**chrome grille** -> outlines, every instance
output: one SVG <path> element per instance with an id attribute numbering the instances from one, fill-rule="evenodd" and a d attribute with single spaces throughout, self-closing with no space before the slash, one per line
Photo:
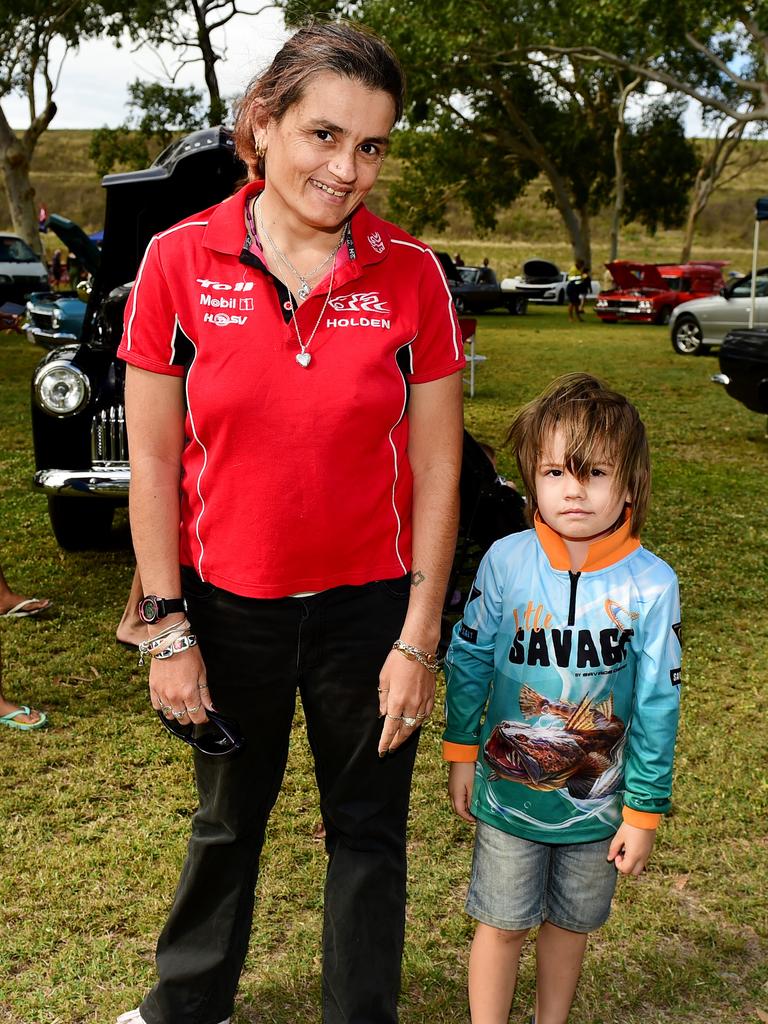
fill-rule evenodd
<path id="1" fill-rule="evenodd" d="M 125 421 L 125 412 L 123 404 L 100 410 L 93 418 L 91 430 L 91 457 L 93 466 L 117 465 L 128 465 L 128 448 Z"/>
<path id="2" fill-rule="evenodd" d="M 48 330 L 53 330 L 53 315 L 52 311 L 41 311 L 33 307 L 30 311 L 30 319 L 33 326 Z"/>

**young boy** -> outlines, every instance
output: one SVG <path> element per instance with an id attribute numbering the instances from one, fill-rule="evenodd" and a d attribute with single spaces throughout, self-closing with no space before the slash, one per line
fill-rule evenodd
<path id="1" fill-rule="evenodd" d="M 469 999 L 473 1024 L 507 1024 L 521 947 L 529 930 L 538 925 L 536 1024 L 566 1024 L 589 934 L 607 920 L 617 874 L 639 875 L 648 860 L 661 814 L 669 810 L 673 752 L 678 716 L 680 673 L 680 621 L 677 579 L 669 566 L 641 546 L 639 539 L 650 495 L 650 463 L 644 427 L 634 406 L 589 375 L 571 374 L 558 379 L 515 417 L 509 432 L 525 487 L 534 529 L 498 540 L 484 557 L 446 659 L 447 694 L 444 756 L 450 763 L 449 792 L 456 814 L 477 825 L 472 873 L 466 909 L 478 922 L 469 960 Z"/>

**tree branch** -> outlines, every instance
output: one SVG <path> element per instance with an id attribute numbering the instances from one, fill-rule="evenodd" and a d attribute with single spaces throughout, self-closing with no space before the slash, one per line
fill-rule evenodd
<path id="1" fill-rule="evenodd" d="M 596 64 L 601 63 L 620 68 L 664 85 L 669 89 L 686 95 L 700 103 L 704 107 L 717 110 L 735 120 L 747 122 L 758 120 L 768 120 L 768 96 L 764 95 L 766 86 L 761 85 L 755 90 L 758 94 L 760 105 L 755 101 L 747 110 L 743 111 L 724 100 L 702 91 L 679 78 L 665 71 L 641 64 L 594 46 L 561 47 L 550 45 L 537 45 L 536 52 L 573 57 Z M 499 54 L 498 62 L 500 66 L 511 66 L 521 62 L 515 58 L 526 59 L 530 48 L 522 47 Z M 510 59 L 506 62 L 501 58 L 505 56 Z"/>

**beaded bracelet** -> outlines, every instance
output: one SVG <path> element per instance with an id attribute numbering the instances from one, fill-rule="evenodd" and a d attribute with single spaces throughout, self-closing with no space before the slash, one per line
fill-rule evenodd
<path id="1" fill-rule="evenodd" d="M 427 652 L 404 642 L 398 639 L 393 643 L 393 650 L 396 650 L 403 654 L 408 660 L 416 661 L 434 675 L 438 673 L 440 666 L 440 662 L 436 655 Z"/>
<path id="2" fill-rule="evenodd" d="M 152 656 L 158 660 L 164 660 L 195 646 L 198 642 L 195 634 L 190 633 L 173 640 L 170 645 L 154 654 Z"/>
<path id="3" fill-rule="evenodd" d="M 138 646 L 139 654 L 138 665 L 143 667 L 145 655 L 155 656 L 156 651 L 166 648 L 171 640 L 188 633 L 191 629 L 191 624 L 185 617 L 181 622 L 173 623 L 151 638 L 145 641 L 140 642 Z"/>

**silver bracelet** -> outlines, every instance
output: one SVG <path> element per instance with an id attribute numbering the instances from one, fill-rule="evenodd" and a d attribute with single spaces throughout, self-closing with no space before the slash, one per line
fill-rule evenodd
<path id="1" fill-rule="evenodd" d="M 440 662 L 436 654 L 431 654 L 399 639 L 393 643 L 393 650 L 396 650 L 403 654 L 408 660 L 416 661 L 434 675 L 437 674 L 440 668 Z"/>
<path id="2" fill-rule="evenodd" d="M 145 641 L 140 642 L 138 646 L 139 654 L 138 665 L 143 667 L 145 655 L 154 656 L 155 652 L 168 646 L 169 641 L 183 635 L 187 634 L 191 629 L 191 624 L 185 617 L 181 622 L 173 623 L 151 638 Z"/>
<path id="3" fill-rule="evenodd" d="M 165 648 L 151 655 L 158 660 L 164 660 L 189 649 L 197 645 L 198 642 L 195 634 L 190 633 L 175 639 Z"/>

